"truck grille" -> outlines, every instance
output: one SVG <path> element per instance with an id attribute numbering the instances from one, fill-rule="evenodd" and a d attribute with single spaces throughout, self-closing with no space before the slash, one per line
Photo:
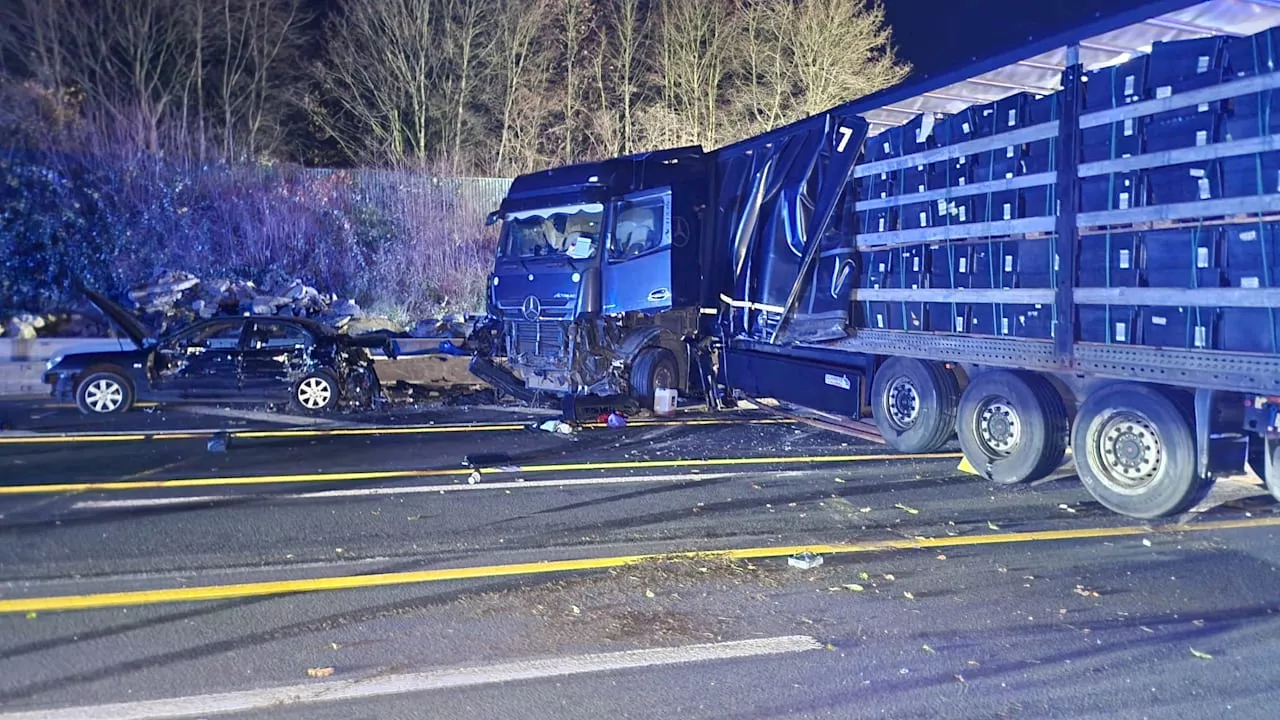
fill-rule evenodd
<path id="1" fill-rule="evenodd" d="M 565 327 L 560 323 L 552 322 L 512 321 L 510 337 L 512 344 L 510 355 L 534 355 L 544 357 L 552 357 L 562 355 L 565 349 Z"/>

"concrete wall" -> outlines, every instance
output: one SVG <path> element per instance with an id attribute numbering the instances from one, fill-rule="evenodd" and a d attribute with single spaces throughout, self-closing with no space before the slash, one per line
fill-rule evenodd
<path id="1" fill-rule="evenodd" d="M 42 376 L 48 360 L 58 355 L 79 352 L 128 349 L 133 344 L 127 339 L 54 339 L 19 340 L 0 338 L 0 396 L 33 395 L 48 395 L 48 387 L 42 383 Z M 385 384 L 403 381 L 435 387 L 448 387 L 460 385 L 483 386 L 483 382 L 468 373 L 469 358 L 439 355 L 403 357 L 396 360 L 375 356 L 379 377 Z M 441 339 L 400 339 L 401 352 L 409 353 L 437 348 Z M 455 339 L 455 343 L 461 343 L 461 339 Z"/>

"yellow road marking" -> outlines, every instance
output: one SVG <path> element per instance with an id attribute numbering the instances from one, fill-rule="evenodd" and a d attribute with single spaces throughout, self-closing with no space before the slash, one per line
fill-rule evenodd
<path id="1" fill-rule="evenodd" d="M 160 480 L 58 483 L 0 486 L 0 495 L 21 495 L 105 491 L 306 483 L 324 483 L 413 478 L 470 476 L 472 468 L 460 468 L 399 470 L 195 478 Z M 504 466 L 488 470 L 482 470 L 482 474 L 491 475 L 600 470 L 604 471 L 663 468 L 768 465 L 819 464 L 924 459 L 952 459 L 960 456 L 956 452 L 912 455 L 889 454 L 783 457 L 754 457 L 631 461 L 588 463 L 566 463 Z"/>
<path id="2" fill-rule="evenodd" d="M 1270 527 L 1280 526 L 1280 518 L 1257 518 L 1160 527 L 1140 526 L 1004 533 L 967 536 L 875 541 L 862 543 L 772 546 L 692 552 L 614 556 L 566 560 L 304 579 L 104 593 L 9 599 L 0 601 L 0 613 L 47 612 L 232 599 L 324 591 L 367 588 L 446 581 L 608 569 L 642 562 L 700 558 L 757 559 L 784 557 L 804 552 L 835 555 L 895 550 L 946 548 L 1028 542 L 1039 542 Z"/>
<path id="3" fill-rule="evenodd" d="M 394 435 L 418 435 L 450 433 L 519 431 L 529 428 L 532 421 L 525 423 L 466 424 L 364 427 L 354 428 L 262 430 L 231 431 L 226 434 L 233 439 L 252 439 Z M 56 434 L 0 437 L 0 445 L 101 443 L 114 442 L 134 442 L 152 440 L 183 440 L 206 439 L 212 436 L 214 431 L 200 432 L 160 431 L 153 433 Z M 629 421 L 629 425 L 638 427 L 731 425 L 736 424 L 794 424 L 793 420 L 772 418 L 728 419 L 707 418 L 703 419 L 681 420 L 642 419 Z M 586 423 L 585 427 L 597 429 L 606 427 L 601 423 Z"/>

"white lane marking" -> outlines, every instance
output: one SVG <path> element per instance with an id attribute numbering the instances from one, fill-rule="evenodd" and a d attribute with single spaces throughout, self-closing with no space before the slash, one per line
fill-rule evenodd
<path id="1" fill-rule="evenodd" d="M 666 648 L 637 650 L 518 661 L 493 665 L 356 679 L 299 684 L 291 686 L 135 702 L 0 714 L 0 720 L 155 720 L 161 718 L 185 718 L 268 710 L 284 706 L 345 701 L 376 697 L 660 666 L 799 653 L 819 649 L 823 646 L 811 636 L 797 635 Z"/>
<path id="2" fill-rule="evenodd" d="M 488 482 L 482 481 L 477 484 L 439 484 L 361 488 L 294 493 L 268 496 L 260 493 L 239 493 L 217 496 L 174 497 L 79 501 L 73 504 L 72 509 L 94 510 L 176 506 L 253 498 L 274 499 L 322 499 L 473 491 L 626 484 L 704 481 L 742 476 L 735 473 L 712 473 L 708 474 L 677 474 L 574 478 L 548 480 Z"/>

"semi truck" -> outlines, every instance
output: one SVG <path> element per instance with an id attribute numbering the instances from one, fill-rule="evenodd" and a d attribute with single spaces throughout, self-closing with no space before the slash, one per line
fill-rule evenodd
<path id="1" fill-rule="evenodd" d="M 514 392 L 574 399 L 628 396 L 645 403 L 662 387 L 705 397 L 713 410 L 742 397 L 766 398 L 840 425 L 870 417 L 887 445 L 906 453 L 933 452 L 956 442 L 977 473 L 997 484 L 1044 479 L 1070 459 L 1087 490 L 1107 509 L 1148 519 L 1184 512 L 1205 495 L 1214 478 L 1253 469 L 1280 500 L 1280 9 L 1265 0 L 1166 0 L 1128 9 L 937 78 L 904 84 L 719 149 L 678 148 L 549 170 L 516 178 L 493 220 L 503 224 L 490 290 L 491 352 L 473 361 L 477 373 Z"/>

